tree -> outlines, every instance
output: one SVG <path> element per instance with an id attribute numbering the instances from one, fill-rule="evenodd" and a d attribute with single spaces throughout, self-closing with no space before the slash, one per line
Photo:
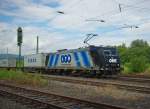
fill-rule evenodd
<path id="1" fill-rule="evenodd" d="M 141 39 L 137 39 L 137 40 L 132 41 L 131 46 L 131 48 L 138 47 L 149 47 L 149 46 L 147 42 L 148 41 L 145 41 Z"/>
<path id="2" fill-rule="evenodd" d="M 149 64 L 150 66 L 150 47 L 148 43 L 147 42 L 147 41 L 142 40 L 138 39 L 133 41 L 132 42 L 130 46 L 131 47 L 127 47 L 125 46 L 127 45 L 123 44 L 117 47 L 118 49 L 121 60 L 123 66 L 129 70 L 129 72 L 142 72 L 146 70 L 148 66 Z"/>

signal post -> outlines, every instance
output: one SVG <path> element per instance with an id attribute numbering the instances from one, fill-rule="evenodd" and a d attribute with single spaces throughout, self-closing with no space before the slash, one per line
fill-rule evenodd
<path id="1" fill-rule="evenodd" d="M 21 47 L 23 40 L 23 35 L 22 28 L 20 26 L 17 30 L 17 44 L 19 48 L 19 63 L 18 67 L 21 68 Z"/>

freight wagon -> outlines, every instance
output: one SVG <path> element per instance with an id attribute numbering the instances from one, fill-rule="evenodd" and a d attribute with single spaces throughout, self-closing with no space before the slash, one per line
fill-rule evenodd
<path id="1" fill-rule="evenodd" d="M 46 66 L 45 67 L 46 55 L 48 54 L 44 53 L 40 53 L 38 54 L 25 55 L 24 58 L 24 70 L 27 71 L 35 72 L 36 71 L 40 71 L 38 72 L 45 70 Z"/>
<path id="2" fill-rule="evenodd" d="M 16 68 L 16 59 L 14 58 L 7 58 L 5 59 L 0 59 L 0 68 L 5 68 L 9 69 L 12 68 Z"/>
<path id="3" fill-rule="evenodd" d="M 1 68 L 6 69 L 15 69 L 21 67 L 22 69 L 24 65 L 22 64 L 24 64 L 23 57 L 21 60 L 19 64 L 19 60 L 15 58 L 8 58 L 6 59 L 0 59 L 0 68 L 3 69 Z"/>

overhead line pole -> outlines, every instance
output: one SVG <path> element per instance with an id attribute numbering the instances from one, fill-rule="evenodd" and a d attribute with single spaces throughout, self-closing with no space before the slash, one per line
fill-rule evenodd
<path id="1" fill-rule="evenodd" d="M 39 52 L 39 37 L 37 35 L 37 41 L 36 54 L 40 53 Z"/>

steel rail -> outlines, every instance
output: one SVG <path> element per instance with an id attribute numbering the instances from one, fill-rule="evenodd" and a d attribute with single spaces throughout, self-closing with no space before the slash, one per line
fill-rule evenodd
<path id="1" fill-rule="evenodd" d="M 108 104 L 101 103 L 97 103 L 89 101 L 79 99 L 65 96 L 55 94 L 51 93 L 43 92 L 39 90 L 35 89 L 28 88 L 17 86 L 1 83 L 0 84 L 0 94 L 3 95 L 9 95 L 19 97 L 17 98 L 22 98 L 28 101 L 28 100 L 31 101 L 30 105 L 35 105 L 34 103 L 38 104 L 42 105 L 40 106 L 45 105 L 40 108 L 44 108 L 47 109 L 51 107 L 53 109 L 76 109 L 74 108 L 81 109 L 126 109 L 121 107 Z M 44 107 L 45 106 L 47 107 Z"/>
<path id="2" fill-rule="evenodd" d="M 133 91 L 137 91 L 138 92 L 150 94 L 150 87 L 140 86 L 142 85 L 136 85 L 124 83 L 122 84 L 123 83 L 119 83 L 104 81 L 99 81 L 97 78 L 96 80 L 94 79 L 80 78 L 68 77 L 58 76 L 42 75 L 42 77 L 50 80 L 65 82 L 79 84 L 87 85 L 96 86 L 101 86 L 105 87 L 106 86 L 111 86 L 109 85 L 114 86 L 118 87 L 117 88 L 129 90 Z"/>
<path id="3" fill-rule="evenodd" d="M 117 78 L 116 79 L 116 80 L 127 81 L 135 82 L 144 83 L 150 83 L 150 78 L 146 77 L 148 78 L 144 77 L 139 77 L 125 76 L 121 76 Z"/>

